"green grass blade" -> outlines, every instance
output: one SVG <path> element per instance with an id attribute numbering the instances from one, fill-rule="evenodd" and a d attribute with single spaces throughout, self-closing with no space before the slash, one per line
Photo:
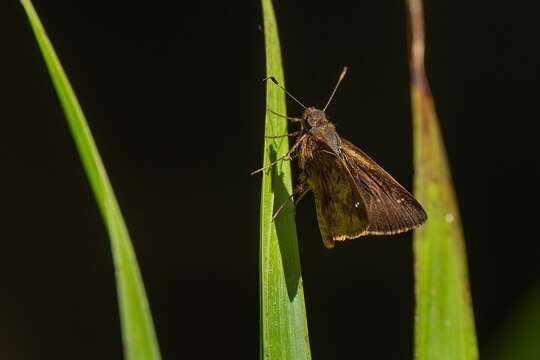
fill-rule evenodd
<path id="1" fill-rule="evenodd" d="M 103 164 L 83 113 L 74 92 L 33 6 L 29 0 L 21 0 L 45 61 L 63 109 L 85 170 L 95 195 L 98 206 L 109 233 L 111 244 L 115 269 L 119 302 L 125 358 L 130 360 L 139 359 L 151 360 L 160 358 L 160 353 L 146 296 L 143 283 L 129 235 Z"/>
<path id="2" fill-rule="evenodd" d="M 286 201 L 292 190 L 290 163 L 286 161 L 281 161 L 269 170 L 263 172 L 261 200 L 260 225 L 260 267 L 259 271 L 260 293 L 260 359 L 298 360 L 311 358 L 298 247 L 294 217 L 294 210 L 290 201 L 281 212 L 276 221 L 272 222 L 273 211 Z M 271 0 L 262 0 L 265 40 L 267 76 L 273 75 L 285 87 L 277 25 Z M 265 140 L 263 165 L 266 166 L 285 154 L 289 148 L 288 137 Z M 267 108 L 284 115 L 286 114 L 285 93 L 269 81 L 267 87 Z M 283 135 L 287 133 L 287 120 L 266 112 L 265 136 Z"/>
<path id="3" fill-rule="evenodd" d="M 414 139 L 415 193 L 418 200 L 423 204 L 429 217 L 427 223 L 415 232 L 414 241 L 416 296 L 415 335 L 415 360 L 463 360 L 478 359 L 478 354 L 473 313 L 469 288 L 465 246 L 458 209 L 449 167 L 434 105 L 424 69 L 424 32 L 422 4 L 421 0 L 408 0 L 411 29 L 411 93 Z"/>

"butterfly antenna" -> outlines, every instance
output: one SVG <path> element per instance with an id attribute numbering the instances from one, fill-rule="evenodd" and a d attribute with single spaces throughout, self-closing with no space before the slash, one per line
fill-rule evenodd
<path id="1" fill-rule="evenodd" d="M 263 81 L 265 81 L 270 80 L 280 88 L 290 97 L 305 109 L 306 109 L 306 106 L 304 105 L 297 99 L 291 94 L 282 86 L 280 85 L 276 79 L 272 76 L 269 76 L 263 79 Z"/>
<path id="2" fill-rule="evenodd" d="M 345 66 L 342 71 L 338 80 L 333 90 L 331 95 L 322 111 L 325 112 L 327 108 L 331 102 L 340 84 L 344 78 L 347 72 L 347 67 Z"/>

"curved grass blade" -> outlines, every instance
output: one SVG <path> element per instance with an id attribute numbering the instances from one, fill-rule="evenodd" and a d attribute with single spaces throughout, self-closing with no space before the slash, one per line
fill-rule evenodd
<path id="1" fill-rule="evenodd" d="M 260 307 L 260 358 L 285 360 L 290 359 L 298 360 L 311 358 L 299 256 L 293 205 L 289 202 L 273 223 L 272 219 L 273 211 L 287 200 L 292 191 L 290 163 L 286 161 L 281 161 L 263 174 L 261 198 L 260 225 L 260 258 L 259 265 Z M 280 45 L 276 21 L 271 0 L 262 0 L 266 55 L 267 76 L 274 76 L 285 86 L 282 66 Z M 285 155 L 289 148 L 288 137 L 265 139 L 263 166 L 265 166 Z M 285 94 L 274 84 L 267 82 L 267 108 L 279 114 L 286 114 Z M 267 111 L 266 115 L 265 136 L 271 136 L 287 134 L 286 120 Z"/>
<path id="2" fill-rule="evenodd" d="M 422 360 L 466 360 L 478 358 L 477 344 L 471 298 L 469 287 L 465 245 L 449 167 L 434 105 L 424 68 L 424 24 L 421 0 L 407 0 L 408 5 L 411 34 L 410 68 L 414 139 L 415 195 L 425 208 L 429 217 L 427 223 L 414 233 L 414 243 L 416 295 L 415 338 L 415 359 Z"/>
<path id="3" fill-rule="evenodd" d="M 151 360 L 160 359 L 159 349 L 143 283 L 129 235 L 106 172 L 82 110 L 66 75 L 30 0 L 21 0 L 43 56 L 65 114 L 71 132 L 76 144 L 82 162 L 95 196 L 100 211 L 108 230 L 111 242 L 116 278 L 123 338 L 125 358 L 130 360 L 139 359 Z"/>

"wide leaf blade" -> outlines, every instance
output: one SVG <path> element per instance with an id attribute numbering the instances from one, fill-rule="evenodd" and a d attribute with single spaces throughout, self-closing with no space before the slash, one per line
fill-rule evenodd
<path id="1" fill-rule="evenodd" d="M 415 231 L 414 240 L 416 299 L 415 330 L 415 360 L 469 360 L 478 358 L 477 344 L 471 298 L 469 287 L 465 245 L 457 203 L 446 153 L 424 67 L 424 24 L 421 0 L 408 0 L 411 35 L 411 56 L 410 60 L 411 78 L 411 96 L 413 119 L 414 143 L 415 195 L 425 208 L 428 215 L 427 223 Z"/>

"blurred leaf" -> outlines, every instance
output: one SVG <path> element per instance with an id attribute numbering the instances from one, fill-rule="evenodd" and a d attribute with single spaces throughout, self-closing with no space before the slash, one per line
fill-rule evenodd
<path id="1" fill-rule="evenodd" d="M 116 277 L 125 354 L 126 359 L 143 359 L 147 360 L 160 359 L 160 353 L 145 292 L 143 283 L 129 235 L 110 183 L 84 115 L 67 77 L 38 17 L 32 4 L 29 0 L 21 0 L 49 71 L 85 170 L 92 188 L 100 211 L 108 230 L 111 242 Z"/>
<path id="2" fill-rule="evenodd" d="M 535 360 L 540 359 L 540 347 L 538 339 L 538 334 L 540 334 L 540 284 L 538 284 L 522 301 L 512 308 L 507 320 L 492 340 L 490 348 L 487 350 L 486 359 L 495 360 L 517 359 L 522 360 Z"/>
<path id="3" fill-rule="evenodd" d="M 414 240 L 416 290 L 415 343 L 415 360 L 436 360 L 477 359 L 478 354 L 473 313 L 469 288 L 465 247 L 460 218 L 449 167 L 434 105 L 424 68 L 424 30 L 422 4 L 421 0 L 408 0 L 411 30 L 411 91 L 414 135 L 415 191 L 416 196 L 426 209 L 428 216 L 428 222 L 415 232 Z"/>
<path id="4" fill-rule="evenodd" d="M 299 255 L 293 206 L 289 201 L 274 222 L 272 222 L 273 212 L 287 200 L 292 191 L 290 161 L 279 161 L 275 166 L 263 172 L 261 200 L 260 239 L 260 313 L 261 359 L 311 359 Z M 285 87 L 277 25 L 271 0 L 262 0 L 265 40 L 267 76 L 273 75 Z M 285 155 L 289 148 L 288 137 L 265 139 L 264 158 L 263 165 L 265 166 Z M 285 93 L 272 83 L 267 82 L 267 108 L 279 114 L 286 114 Z M 287 120 L 267 112 L 266 116 L 265 135 L 270 136 L 287 134 Z"/>

